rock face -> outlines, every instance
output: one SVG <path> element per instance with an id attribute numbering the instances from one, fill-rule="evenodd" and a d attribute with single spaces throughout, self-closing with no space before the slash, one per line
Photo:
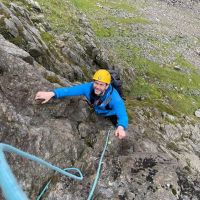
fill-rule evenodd
<path id="1" fill-rule="evenodd" d="M 86 199 L 95 176 L 98 165 L 98 161 L 104 145 L 104 138 L 111 125 L 109 121 L 95 115 L 82 97 L 60 100 L 53 100 L 47 104 L 42 105 L 34 100 L 35 93 L 40 90 L 50 90 L 56 87 L 73 85 L 71 81 L 88 80 L 86 74 L 81 66 L 87 66 L 86 70 L 93 70 L 98 67 L 109 66 L 114 67 L 105 51 L 100 48 L 99 44 L 91 30 L 86 19 L 82 17 L 80 21 L 86 28 L 82 43 L 70 34 L 65 34 L 58 37 L 57 43 L 61 46 L 62 60 L 57 59 L 43 40 L 38 29 L 31 19 L 29 11 L 13 3 L 8 7 L 0 3 L 0 20 L 1 26 L 0 33 L 0 139 L 2 143 L 6 143 L 44 159 L 62 168 L 71 167 L 77 167 L 81 169 L 84 175 L 84 181 L 78 182 L 57 174 L 23 158 L 8 154 L 7 158 L 19 182 L 30 199 L 35 199 L 44 184 L 51 178 L 52 182 L 47 193 L 43 197 L 49 200 Z M 175 200 L 200 199 L 199 178 L 200 167 L 199 152 L 200 125 L 186 117 L 179 119 L 166 113 L 160 113 L 155 109 L 137 108 L 131 111 L 134 120 L 130 122 L 127 139 L 121 140 L 115 139 L 113 132 L 110 137 L 110 143 L 104 161 L 100 179 L 94 194 L 94 199 L 128 199 L 143 200 L 152 199 Z M 33 7 L 37 13 L 41 13 L 42 7 L 34 1 L 28 1 Z M 50 29 L 50 25 L 45 22 L 43 28 Z M 129 77 L 133 76 L 133 71 L 128 71 Z M 118 66 L 119 71 L 123 69 Z M 20 42 L 16 42 L 17 37 Z"/>

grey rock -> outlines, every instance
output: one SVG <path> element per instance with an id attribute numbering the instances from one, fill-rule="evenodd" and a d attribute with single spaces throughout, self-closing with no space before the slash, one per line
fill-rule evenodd
<path id="1" fill-rule="evenodd" d="M 181 71 L 182 70 L 180 66 L 174 66 L 174 69 L 178 71 Z"/>
<path id="2" fill-rule="evenodd" d="M 18 19 L 20 18 L 18 18 L 14 15 L 12 13 L 11 17 L 12 21 L 16 26 L 18 30 L 18 31 L 22 31 L 23 29 L 23 25 L 21 21 Z"/>
<path id="3" fill-rule="evenodd" d="M 195 116 L 199 118 L 200 116 L 200 109 L 196 110 L 194 114 L 195 114 Z"/>
<path id="4" fill-rule="evenodd" d="M 15 37 L 19 36 L 19 34 L 18 30 L 13 22 L 6 18 L 4 21 L 5 21 L 5 25 L 8 30 L 9 30 L 10 34 L 14 36 Z"/>
<path id="5" fill-rule="evenodd" d="M 66 55 L 67 58 L 73 62 L 74 62 L 74 64 L 78 65 L 79 64 L 83 66 L 84 66 L 85 63 L 83 59 L 81 58 L 74 52 L 69 48 L 67 47 L 68 48 L 63 48 L 62 51 L 63 54 Z"/>
<path id="6" fill-rule="evenodd" d="M 26 2 L 30 4 L 30 6 L 31 4 L 33 8 L 40 12 L 42 11 L 42 10 L 38 2 L 33 0 L 26 0 Z"/>
<path id="7" fill-rule="evenodd" d="M 32 24 L 32 22 L 30 18 L 29 13 L 26 9 L 20 6 L 19 6 L 15 3 L 10 3 L 10 10 L 12 13 L 13 14 L 16 16 L 20 16 L 19 17 L 22 23 L 26 21 L 26 23 L 28 23 Z"/>
<path id="8" fill-rule="evenodd" d="M 157 23 L 144 26 L 130 25 L 130 36 L 126 38 L 122 37 L 109 39 L 96 40 L 88 21 L 84 15 L 78 20 L 80 24 L 81 36 L 74 36 L 70 33 L 59 36 L 59 47 L 62 51 L 61 62 L 56 59 L 40 36 L 40 31 L 36 28 L 41 26 L 41 30 L 45 30 L 43 15 L 34 21 L 30 12 L 12 3 L 10 10 L 0 3 L 0 8 L 4 7 L 5 12 L 9 16 L 8 23 L 16 28 L 22 35 L 28 46 L 23 50 L 7 41 L 0 35 L 0 141 L 10 144 L 47 160 L 63 168 L 70 166 L 77 166 L 84 172 L 84 182 L 77 182 L 62 176 L 53 175 L 52 184 L 43 199 L 78 199 L 86 199 L 95 176 L 98 165 L 98 161 L 103 148 L 106 133 L 111 123 L 103 118 L 96 116 L 88 106 L 84 99 L 80 97 L 57 100 L 52 99 L 48 104 L 42 105 L 34 101 L 35 93 L 40 90 L 51 90 L 56 87 L 74 85 L 86 80 L 85 73 L 90 73 L 95 69 L 101 67 L 116 69 L 132 83 L 134 76 L 134 69 L 124 67 L 125 63 L 113 62 L 110 58 L 107 50 L 113 47 L 114 43 L 126 45 L 132 43 L 143 46 L 142 55 L 160 63 L 164 63 L 173 60 L 176 51 L 171 51 L 165 59 L 160 54 L 152 55 L 148 52 L 157 49 L 156 45 L 149 42 L 143 30 L 147 28 L 149 35 L 153 36 L 158 29 L 157 22 L 165 20 L 169 23 L 176 23 L 177 18 L 171 20 L 173 15 L 172 11 L 183 12 L 175 7 L 166 7 L 165 2 L 156 1 L 156 7 L 141 8 L 140 12 L 144 12 L 151 20 L 155 18 Z M 132 199 L 143 200 L 150 199 L 154 200 L 161 199 L 167 200 L 190 199 L 200 199 L 199 190 L 200 152 L 199 141 L 200 127 L 197 121 L 187 116 L 176 117 L 168 113 L 162 113 L 157 109 L 146 106 L 142 108 L 130 106 L 131 114 L 134 114 L 129 126 L 127 139 L 119 140 L 114 136 L 114 130 L 111 134 L 109 145 L 104 159 L 99 182 L 94 194 L 95 199 Z M 37 165 L 26 161 L 12 155 L 9 160 L 17 178 L 30 198 L 33 199 L 46 181 L 52 178 L 52 172 Z M 198 25 L 195 29 L 172 32 L 169 28 L 165 27 L 170 33 L 170 37 L 160 34 L 152 38 L 167 44 L 177 36 L 182 41 L 178 48 L 189 57 L 193 54 L 184 50 L 186 43 L 190 44 L 189 40 L 185 39 L 184 34 L 189 35 L 190 31 L 198 34 Z M 113 9 L 97 4 L 99 8 L 109 11 L 112 15 L 126 19 L 135 15 L 119 9 Z M 160 86 L 174 90 L 180 90 L 172 84 L 162 86 L 160 82 Z M 113 24 L 105 22 L 107 28 Z M 198 90 L 190 93 L 198 95 Z M 122 26 L 119 33 L 124 34 Z M 161 16 L 167 10 L 166 17 Z M 105 43 L 105 50 L 100 46 Z M 24 62 L 31 58 L 32 62 Z M 34 0 L 28 2 L 35 4 Z M 127 56 L 132 56 L 130 51 Z M 26 51 L 31 52 L 32 57 Z M 15 30 L 11 29 L 15 35 Z M 187 74 L 188 70 L 183 72 Z"/>
<path id="9" fill-rule="evenodd" d="M 38 45 L 37 47 L 36 43 L 33 43 L 29 42 L 28 45 L 28 51 L 32 57 L 33 56 L 35 58 L 36 58 L 42 55 L 43 54 L 42 50 Z"/>
<path id="10" fill-rule="evenodd" d="M 12 13 L 1 1 L 0 3 L 0 8 L 6 15 L 10 16 Z"/>
<path id="11" fill-rule="evenodd" d="M 31 64 L 33 63 L 33 58 L 25 51 L 21 49 L 15 45 L 11 43 L 4 39 L 4 38 L 1 34 L 0 36 L 0 48 L 5 51 L 9 54 L 22 58 L 22 59 Z"/>

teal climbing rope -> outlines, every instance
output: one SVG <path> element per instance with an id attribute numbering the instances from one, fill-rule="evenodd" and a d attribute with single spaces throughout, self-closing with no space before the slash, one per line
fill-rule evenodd
<path id="1" fill-rule="evenodd" d="M 28 198 L 19 185 L 8 164 L 5 157 L 4 152 L 8 152 L 17 154 L 28 159 L 29 159 L 56 171 L 71 178 L 78 180 L 82 180 L 83 176 L 80 170 L 76 168 L 66 168 L 63 170 L 43 160 L 42 159 L 28 153 L 22 151 L 10 145 L 6 144 L 0 143 L 0 186 L 2 190 L 4 196 L 6 200 L 28 200 Z M 107 133 L 106 139 L 102 153 L 99 162 L 96 176 L 91 189 L 87 200 L 91 200 L 95 190 L 97 184 L 100 177 L 101 170 L 103 163 L 103 159 L 108 145 L 109 139 L 110 134 L 112 130 L 112 127 Z M 48 188 L 50 183 L 51 183 L 51 179 L 45 186 L 41 193 L 37 196 L 36 200 L 40 200 L 43 195 Z M 78 176 L 71 173 L 69 173 L 69 171 L 78 172 Z"/>
<path id="2" fill-rule="evenodd" d="M 36 200 L 40 200 L 46 191 L 47 191 L 52 180 L 51 178 L 45 185 L 44 187 L 37 197 Z M 65 168 L 64 171 L 73 171 L 76 169 L 74 168 Z"/>
<path id="3" fill-rule="evenodd" d="M 22 151 L 10 145 L 6 144 L 0 143 L 0 186 L 2 190 L 4 196 L 6 200 L 28 200 L 27 196 L 26 195 L 21 188 L 17 182 L 17 181 L 10 168 L 6 160 L 4 153 L 4 151 L 17 154 L 21 156 L 36 162 L 46 167 L 54 170 L 62 174 L 74 179 L 78 180 L 82 180 L 83 176 L 80 170 L 76 168 L 67 168 L 64 170 L 61 169 L 43 160 L 42 159 L 28 153 Z M 78 172 L 79 176 L 72 174 L 66 171 L 70 171 L 73 170 L 74 172 Z"/>
<path id="4" fill-rule="evenodd" d="M 89 193 L 88 199 L 86 200 L 88 200 L 92 199 L 92 197 L 94 193 L 96 186 L 98 182 L 98 178 L 99 179 L 102 166 L 103 162 L 104 155 L 108 145 L 109 139 L 110 134 L 113 128 L 110 128 L 108 132 L 107 133 L 106 139 L 105 141 L 104 148 L 99 161 L 98 166 L 97 173 L 91 189 Z M 44 194 L 48 188 L 51 182 L 51 181 L 50 179 L 44 187 L 42 191 L 38 196 L 36 200 L 40 200 L 41 198 Z M 65 168 L 64 170 L 66 170 Z"/>
<path id="5" fill-rule="evenodd" d="M 100 158 L 98 165 L 98 167 L 97 171 L 96 176 L 91 189 L 89 193 L 89 195 L 87 199 L 87 200 L 91 200 L 95 190 L 97 184 L 100 177 L 101 167 L 102 169 L 104 155 L 106 151 L 108 145 L 109 139 L 110 134 L 113 128 L 110 128 L 108 132 L 107 133 L 107 134 L 104 146 L 103 151 Z"/>

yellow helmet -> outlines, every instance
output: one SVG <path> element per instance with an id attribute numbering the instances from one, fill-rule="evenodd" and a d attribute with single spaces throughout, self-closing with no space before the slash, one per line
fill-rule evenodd
<path id="1" fill-rule="evenodd" d="M 111 76 L 109 72 L 108 71 L 104 69 L 101 69 L 97 71 L 96 72 L 93 77 L 93 80 L 100 81 L 104 83 L 110 84 L 111 80 Z"/>

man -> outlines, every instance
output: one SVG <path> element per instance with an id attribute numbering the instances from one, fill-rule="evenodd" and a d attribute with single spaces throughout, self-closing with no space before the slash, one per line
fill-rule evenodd
<path id="1" fill-rule="evenodd" d="M 42 104 L 48 102 L 52 97 L 58 99 L 63 97 L 72 96 L 85 96 L 92 105 L 97 115 L 100 115 L 110 119 L 116 127 L 115 136 L 122 140 L 126 135 L 126 130 L 128 126 L 128 118 L 125 106 L 123 101 L 118 92 L 112 87 L 111 82 L 111 76 L 108 71 L 104 69 L 100 69 L 94 74 L 93 78 L 93 82 L 84 83 L 79 85 L 68 87 L 58 88 L 54 90 L 49 92 L 41 91 L 37 93 L 35 99 L 38 100 L 42 100 Z"/>

